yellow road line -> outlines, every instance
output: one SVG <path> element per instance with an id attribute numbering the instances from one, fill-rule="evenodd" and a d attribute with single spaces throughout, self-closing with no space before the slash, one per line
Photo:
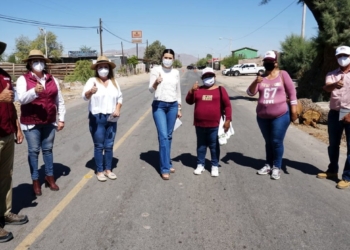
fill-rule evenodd
<path id="1" fill-rule="evenodd" d="M 52 210 L 33 230 L 15 249 L 16 250 L 28 249 L 34 242 L 45 230 L 55 219 L 69 204 L 91 178 L 94 174 L 94 170 L 90 170 L 80 181 Z M 114 144 L 113 151 L 116 151 L 125 140 L 145 118 L 150 112 L 152 108 L 149 108 L 139 120 L 123 135 L 121 139 Z"/>

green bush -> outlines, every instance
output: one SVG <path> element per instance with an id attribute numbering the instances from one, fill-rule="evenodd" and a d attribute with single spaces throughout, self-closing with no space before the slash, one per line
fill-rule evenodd
<path id="1" fill-rule="evenodd" d="M 67 75 L 64 79 L 65 82 L 72 82 L 77 81 L 81 82 L 85 84 L 88 79 L 94 76 L 94 71 L 90 68 L 92 64 L 92 62 L 87 60 L 81 60 L 76 62 L 76 65 L 73 73 L 69 75 Z"/>

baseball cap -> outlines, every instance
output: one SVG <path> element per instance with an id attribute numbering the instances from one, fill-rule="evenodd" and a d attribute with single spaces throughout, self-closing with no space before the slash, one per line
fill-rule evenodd
<path id="1" fill-rule="evenodd" d="M 350 55 L 350 47 L 348 46 L 341 46 L 337 48 L 336 51 L 335 55 L 338 56 L 336 55 L 343 54 Z"/>
<path id="2" fill-rule="evenodd" d="M 272 51 L 267 51 L 264 56 L 263 61 L 265 60 L 269 60 L 276 61 L 277 59 L 277 55 L 274 51 L 270 50 Z"/>
<path id="3" fill-rule="evenodd" d="M 215 73 L 213 69 L 209 67 L 207 67 L 202 70 L 202 74 L 201 78 L 204 79 L 206 75 L 207 76 L 215 76 Z"/>
<path id="4" fill-rule="evenodd" d="M 0 41 L 0 55 L 5 51 L 6 47 L 6 43 Z"/>

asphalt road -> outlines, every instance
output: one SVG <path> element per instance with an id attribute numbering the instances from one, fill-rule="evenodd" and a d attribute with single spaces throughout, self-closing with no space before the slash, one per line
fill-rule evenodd
<path id="1" fill-rule="evenodd" d="M 150 111 L 152 96 L 147 90 L 148 82 L 141 82 L 123 91 L 124 102 L 118 126 L 114 157 L 118 180 L 99 183 L 90 169 L 94 169 L 92 140 L 88 131 L 87 103 L 80 100 L 69 103 L 65 129 L 56 134 L 54 151 L 55 173 L 60 191 L 54 192 L 44 188 L 42 197 L 33 197 L 27 157 L 27 144 L 16 146 L 14 177 L 14 212 L 28 215 L 30 222 L 21 226 L 6 226 L 7 230 L 12 231 L 15 237 L 11 242 L 1 244 L 1 249 L 79 249 L 170 249 L 206 249 L 210 250 L 241 249 L 335 249 L 340 250 L 349 248 L 350 208 L 349 190 L 337 190 L 333 180 L 318 180 L 315 175 L 327 167 L 327 145 L 294 127 L 290 127 L 286 136 L 282 175 L 279 181 L 272 180 L 267 176 L 259 176 L 255 172 L 264 165 L 264 143 L 255 119 L 255 103 L 236 88 L 252 78 L 232 78 L 232 84 L 226 85 L 233 107 L 233 125 L 236 133 L 221 150 L 220 177 L 212 178 L 208 170 L 198 177 L 193 174 L 196 163 L 196 140 L 193 119 L 193 107 L 186 104 L 184 99 L 188 90 L 199 77 L 199 72 L 185 71 L 182 75 L 183 112 L 182 125 L 173 135 L 172 157 L 176 171 L 168 181 L 161 180 L 158 171 L 158 146 L 156 130 Z M 341 155 L 340 166 L 344 164 L 344 155 Z M 43 169 L 40 173 L 43 181 L 44 175 Z M 208 160 L 206 168 L 211 169 Z"/>

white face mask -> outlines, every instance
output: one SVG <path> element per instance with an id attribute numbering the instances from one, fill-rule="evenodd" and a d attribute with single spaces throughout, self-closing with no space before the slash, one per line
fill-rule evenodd
<path id="1" fill-rule="evenodd" d="M 98 71 L 99 76 L 102 77 L 107 77 L 109 73 L 109 69 L 105 68 L 99 68 Z"/>
<path id="2" fill-rule="evenodd" d="M 173 63 L 173 60 L 171 59 L 163 59 L 163 61 L 162 62 L 165 67 L 171 67 Z"/>
<path id="3" fill-rule="evenodd" d="M 208 87 L 212 86 L 215 82 L 215 77 L 210 77 L 203 79 L 203 81 L 204 85 Z"/>
<path id="4" fill-rule="evenodd" d="M 38 62 L 33 62 L 32 67 L 36 72 L 42 72 L 44 70 L 45 64 L 42 62 L 40 62 L 36 61 Z"/>
<path id="5" fill-rule="evenodd" d="M 345 67 L 349 65 L 350 63 L 350 57 L 348 56 L 343 56 L 337 59 L 338 63 L 341 67 Z"/>

